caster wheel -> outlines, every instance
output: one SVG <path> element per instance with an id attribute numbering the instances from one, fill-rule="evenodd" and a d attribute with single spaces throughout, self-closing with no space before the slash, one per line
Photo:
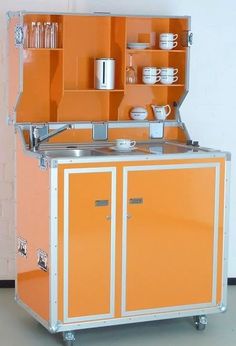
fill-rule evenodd
<path id="1" fill-rule="evenodd" d="M 74 341 L 64 341 L 64 346 L 74 346 Z"/>
<path id="2" fill-rule="evenodd" d="M 74 332 L 73 332 L 67 331 L 69 332 L 63 332 L 63 337 L 64 345 L 67 346 L 74 346 L 75 339 L 75 335 Z"/>
<path id="3" fill-rule="evenodd" d="M 195 316 L 194 319 L 194 323 L 195 327 L 198 331 L 202 331 L 205 330 L 206 327 L 208 322 L 207 323 L 207 319 L 206 315 L 201 315 L 199 316 Z"/>

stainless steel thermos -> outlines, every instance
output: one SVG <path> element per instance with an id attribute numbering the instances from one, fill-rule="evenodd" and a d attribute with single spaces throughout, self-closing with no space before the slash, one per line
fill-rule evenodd
<path id="1" fill-rule="evenodd" d="M 95 88 L 98 89 L 114 89 L 115 87 L 115 59 L 111 58 L 99 58 L 95 59 Z"/>

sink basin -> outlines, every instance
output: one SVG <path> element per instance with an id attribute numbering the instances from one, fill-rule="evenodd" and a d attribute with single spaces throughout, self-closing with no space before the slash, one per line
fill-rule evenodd
<path id="1" fill-rule="evenodd" d="M 42 151 L 41 153 L 45 155 L 46 156 L 53 158 L 75 158 L 82 157 L 99 156 L 103 155 L 102 153 L 94 151 L 95 150 L 85 149 L 73 149 L 65 150 L 61 149 L 63 150 L 52 150 Z"/>

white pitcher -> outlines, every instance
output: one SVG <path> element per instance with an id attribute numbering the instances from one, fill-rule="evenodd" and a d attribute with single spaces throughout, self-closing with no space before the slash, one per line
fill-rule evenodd
<path id="1" fill-rule="evenodd" d="M 154 117 L 158 120 L 164 121 L 169 115 L 171 113 L 171 109 L 170 105 L 166 104 L 168 105 L 161 106 L 155 105 L 151 105 L 154 115 Z"/>

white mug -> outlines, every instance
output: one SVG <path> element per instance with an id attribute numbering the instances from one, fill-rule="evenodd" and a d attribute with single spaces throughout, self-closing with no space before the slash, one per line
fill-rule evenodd
<path id="1" fill-rule="evenodd" d="M 174 48 L 178 45 L 178 43 L 173 41 L 160 41 L 159 44 L 159 48 L 163 50 L 170 50 Z"/>
<path id="2" fill-rule="evenodd" d="M 164 106 L 152 105 L 151 105 L 154 115 L 154 117 L 158 120 L 164 121 L 168 116 L 171 112 L 171 108 L 168 104 Z"/>
<path id="3" fill-rule="evenodd" d="M 178 72 L 178 68 L 168 67 L 164 67 L 162 68 L 161 69 L 161 76 L 167 75 L 170 76 L 175 76 Z"/>
<path id="4" fill-rule="evenodd" d="M 160 81 L 161 80 L 161 76 L 153 75 L 143 75 L 142 78 L 143 83 L 146 84 L 154 84 Z"/>
<path id="5" fill-rule="evenodd" d="M 161 75 L 161 79 L 160 80 L 161 84 L 167 84 L 165 85 L 171 84 L 177 81 L 178 80 L 178 76 L 168 75 Z"/>
<path id="6" fill-rule="evenodd" d="M 156 75 L 156 76 L 160 74 L 161 72 L 161 70 L 159 68 L 155 67 L 144 67 L 142 71 L 143 76 L 146 75 L 144 76 L 148 76 L 152 75 L 150 76 Z"/>
<path id="7" fill-rule="evenodd" d="M 160 36 L 160 41 L 176 41 L 178 37 L 178 34 L 168 33 L 161 33 Z"/>
<path id="8" fill-rule="evenodd" d="M 136 141 L 133 140 L 133 141 L 129 139 L 116 139 L 116 148 L 120 150 L 127 150 L 131 149 L 136 145 Z"/>

